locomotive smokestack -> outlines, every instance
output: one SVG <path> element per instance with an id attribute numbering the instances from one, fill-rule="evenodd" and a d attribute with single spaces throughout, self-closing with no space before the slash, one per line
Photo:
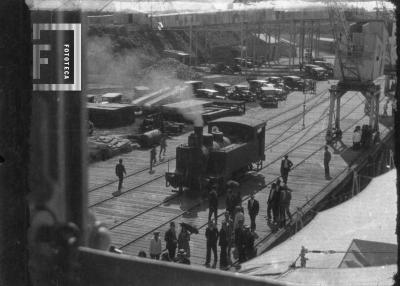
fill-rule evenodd
<path id="1" fill-rule="evenodd" d="M 194 127 L 194 131 L 196 135 L 196 136 L 201 137 L 203 136 L 203 127 L 201 126 L 196 126 Z"/>
<path id="2" fill-rule="evenodd" d="M 197 147 L 199 147 L 203 145 L 203 127 L 201 126 L 195 126 L 194 129 L 194 131 L 196 138 Z"/>

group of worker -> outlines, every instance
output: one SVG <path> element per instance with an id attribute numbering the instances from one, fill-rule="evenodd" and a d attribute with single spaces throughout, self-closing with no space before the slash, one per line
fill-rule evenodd
<path id="1" fill-rule="evenodd" d="M 167 137 L 164 133 L 161 137 L 160 141 L 159 160 L 160 162 L 162 159 L 162 154 L 165 158 L 166 153 L 167 141 Z M 157 163 L 156 154 L 157 154 L 156 145 L 153 145 L 150 151 L 150 164 L 149 173 L 153 173 L 153 166 Z"/>
<path id="2" fill-rule="evenodd" d="M 218 260 L 217 245 L 220 245 L 220 268 L 224 269 L 232 263 L 231 256 L 232 249 L 235 249 L 233 256 L 239 259 L 239 262 L 243 262 L 255 256 L 254 240 L 256 236 L 255 232 L 256 226 L 255 219 L 259 212 L 259 202 L 255 199 L 254 194 L 251 194 L 247 204 L 247 208 L 251 223 L 250 226 L 244 224 L 245 220 L 244 211 L 240 191 L 233 195 L 232 189 L 228 187 L 227 196 L 225 200 L 226 209 L 220 230 L 217 229 L 218 207 L 218 200 L 216 190 L 214 187 L 209 194 L 209 207 L 208 226 L 205 233 L 207 250 L 205 266 L 210 268 L 211 251 L 214 257 L 212 267 L 215 268 Z M 211 219 L 214 214 L 214 220 Z"/>
<path id="3" fill-rule="evenodd" d="M 292 191 L 285 183 L 281 184 L 279 177 L 271 186 L 270 191 L 267 202 L 267 218 L 269 223 L 273 223 L 276 227 L 281 228 L 285 227 L 287 219 L 292 220 L 292 216 L 290 212 L 290 204 L 292 196 Z"/>
<path id="4" fill-rule="evenodd" d="M 190 247 L 189 243 L 191 234 L 186 225 L 182 223 L 181 226 L 181 232 L 177 235 L 175 226 L 175 222 L 170 222 L 170 226 L 168 230 L 164 233 L 164 238 L 166 250 L 163 251 L 162 243 L 160 237 L 160 231 L 153 231 L 153 236 L 150 241 L 149 250 L 149 255 L 151 259 L 166 261 L 170 261 L 185 264 L 190 264 Z M 138 255 L 140 257 L 147 257 L 146 252 L 141 250 Z"/>
<path id="5" fill-rule="evenodd" d="M 205 232 L 206 240 L 206 259 L 205 266 L 215 268 L 218 260 L 217 246 L 220 246 L 220 268 L 225 269 L 232 263 L 231 255 L 238 259 L 240 263 L 247 261 L 256 255 L 256 250 L 254 246 L 254 242 L 257 236 L 255 232 L 256 228 L 256 218 L 259 213 L 260 207 L 259 203 L 252 192 L 247 203 L 247 209 L 250 220 L 250 225 L 245 225 L 244 209 L 242 205 L 242 198 L 239 190 L 234 195 L 231 188 L 227 188 L 227 195 L 225 201 L 226 210 L 219 232 L 217 226 L 219 201 L 217 191 L 217 186 L 213 186 L 208 195 L 209 212 L 208 215 L 208 225 Z M 292 220 L 292 215 L 290 212 L 290 204 L 292 196 L 292 191 L 287 185 L 289 174 L 294 165 L 286 154 L 281 162 L 280 172 L 281 176 L 272 184 L 267 202 L 267 217 L 270 227 L 273 223 L 274 228 L 281 228 L 285 227 L 287 222 Z M 177 237 L 175 229 L 175 223 L 171 221 L 169 230 L 164 235 L 166 251 L 162 253 L 162 245 L 159 231 L 154 232 L 154 235 L 150 242 L 149 252 L 150 258 L 165 261 L 174 261 L 179 263 L 190 264 L 190 248 L 189 244 L 191 233 L 186 224 L 181 223 L 181 231 Z M 127 173 L 121 159 L 116 167 L 116 173 L 119 178 L 119 182 L 118 191 L 120 191 L 122 183 L 123 175 Z M 329 169 L 329 163 L 332 158 L 327 146 L 325 146 L 324 159 L 325 173 L 326 179 L 330 178 Z M 211 253 L 213 253 L 214 258 L 212 266 L 210 266 L 211 258 Z M 177 248 L 179 251 L 176 257 Z M 140 256 L 143 256 L 143 250 Z"/>
<path id="6" fill-rule="evenodd" d="M 362 148 L 369 148 L 372 144 L 377 142 L 378 140 L 379 142 L 379 133 L 378 131 L 374 132 L 373 131 L 370 125 L 363 125 L 362 127 L 358 126 L 355 127 L 353 134 L 353 144 L 352 149 L 356 151 L 361 149 Z"/>

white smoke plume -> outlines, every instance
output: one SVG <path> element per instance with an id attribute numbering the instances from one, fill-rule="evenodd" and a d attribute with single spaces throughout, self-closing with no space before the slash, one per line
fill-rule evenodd
<path id="1" fill-rule="evenodd" d="M 158 96 L 160 100 L 152 99 L 151 107 L 156 107 L 168 103 L 196 99 L 192 91 L 192 87 L 182 80 L 178 79 L 174 70 L 174 65 L 179 64 L 174 60 L 169 60 L 155 57 L 150 55 L 140 48 L 122 49 L 116 51 L 115 47 L 116 43 L 108 36 L 93 36 L 88 38 L 88 42 L 87 46 L 88 50 L 88 77 L 91 84 L 104 86 L 111 85 L 120 85 L 126 90 L 131 90 L 133 95 L 133 88 L 140 85 L 149 87 L 151 91 L 167 90 Z M 203 110 L 202 106 L 196 106 L 196 108 L 179 110 L 186 120 L 192 120 L 196 126 L 203 125 L 202 115 Z"/>

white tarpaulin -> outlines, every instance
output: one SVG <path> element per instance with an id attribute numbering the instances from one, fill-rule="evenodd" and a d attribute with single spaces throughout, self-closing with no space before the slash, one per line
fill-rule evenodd
<path id="1" fill-rule="evenodd" d="M 300 276 L 304 273 L 311 275 L 318 275 L 323 278 L 322 272 L 318 274 L 322 269 L 335 269 L 336 276 L 347 272 L 337 268 L 344 257 L 344 253 L 327 254 L 317 253 L 307 253 L 307 268 L 288 272 L 289 265 L 293 263 L 299 255 L 302 245 L 309 250 L 321 250 L 326 251 L 330 250 L 346 252 L 353 239 L 381 242 L 386 243 L 397 244 L 397 239 L 395 234 L 396 218 L 396 171 L 394 170 L 372 180 L 370 184 L 358 195 L 346 202 L 320 213 L 305 227 L 295 235 L 273 249 L 242 265 L 241 272 L 258 276 L 268 276 L 272 275 L 287 282 L 291 275 Z M 377 270 L 386 268 L 376 267 L 367 267 Z M 294 279 L 289 281 L 294 282 L 303 280 Z M 316 285 L 335 285 L 322 283 Z M 355 271 L 361 271 L 351 267 Z"/>

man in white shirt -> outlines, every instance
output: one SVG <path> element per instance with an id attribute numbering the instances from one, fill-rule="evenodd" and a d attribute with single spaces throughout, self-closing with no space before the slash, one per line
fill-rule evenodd
<path id="1" fill-rule="evenodd" d="M 356 127 L 353 134 L 353 150 L 358 150 L 361 146 L 360 147 L 361 139 L 361 130 L 360 126 L 356 126 Z"/>
<path id="2" fill-rule="evenodd" d="M 153 233 L 154 235 L 150 242 L 150 246 L 149 251 L 151 259 L 155 259 L 159 261 L 162 250 L 161 241 L 159 238 L 159 234 L 161 234 L 157 231 Z"/>

